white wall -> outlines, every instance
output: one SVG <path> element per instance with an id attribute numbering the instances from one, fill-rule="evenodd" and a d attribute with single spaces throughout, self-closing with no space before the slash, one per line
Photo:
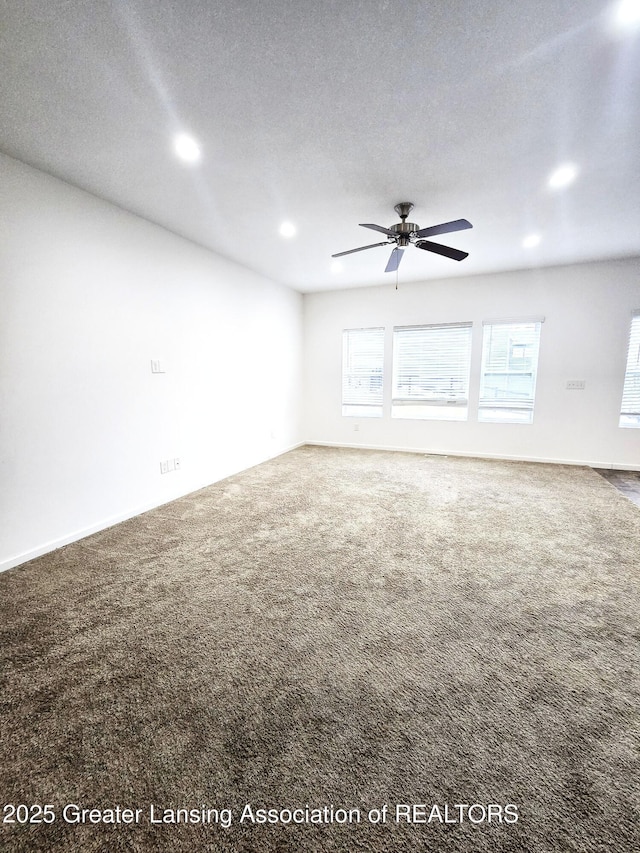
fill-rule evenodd
<path id="1" fill-rule="evenodd" d="M 305 391 L 304 434 L 309 442 L 574 463 L 640 470 L 640 429 L 619 429 L 618 422 L 632 309 L 640 309 L 640 259 L 635 259 L 515 272 L 415 284 L 359 289 L 319 293 L 305 297 Z M 469 421 L 460 423 L 390 419 L 392 326 L 473 320 L 473 339 Z M 477 418 L 483 319 L 527 317 L 543 315 L 546 319 L 542 327 L 534 421 L 532 425 L 478 423 Z M 385 326 L 385 410 L 382 419 L 341 417 L 341 337 L 343 328 Z M 569 391 L 564 387 L 568 379 L 586 380 L 585 391 Z"/>
<path id="2" fill-rule="evenodd" d="M 299 416 L 302 343 L 302 296 L 241 268 L 162 229 L 5 156 L 0 158 L 0 569 L 8 567 L 99 528 L 249 467 L 302 441 Z M 180 457 L 182 470 L 160 475 L 160 460 Z M 150 359 L 163 359 L 168 373 L 152 375 Z"/>

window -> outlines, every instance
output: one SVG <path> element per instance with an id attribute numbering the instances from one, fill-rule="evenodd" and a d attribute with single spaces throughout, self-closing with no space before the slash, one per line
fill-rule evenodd
<path id="1" fill-rule="evenodd" d="M 624 427 L 640 427 L 640 310 L 635 312 L 632 318 L 625 375 L 619 426 Z"/>
<path id="2" fill-rule="evenodd" d="M 542 319 L 528 322 L 504 321 L 488 321 L 483 324 L 483 343 L 478 420 L 486 422 L 531 423 L 533 415 L 540 334 Z"/>
<path id="3" fill-rule="evenodd" d="M 383 409 L 384 328 L 368 328 L 343 330 L 342 397 L 342 416 L 381 417 Z"/>
<path id="4" fill-rule="evenodd" d="M 453 420 L 466 420 L 468 415 L 468 397 L 470 366 L 472 323 L 404 327 L 394 328 L 392 414 L 394 418 Z"/>

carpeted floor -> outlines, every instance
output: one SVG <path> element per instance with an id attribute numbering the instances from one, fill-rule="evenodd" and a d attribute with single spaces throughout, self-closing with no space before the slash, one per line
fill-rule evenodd
<path id="1" fill-rule="evenodd" d="M 638 775 L 640 510 L 591 469 L 305 446 L 239 475 L 0 575 L 2 657 L 0 784 L 4 806 L 0 846 L 11 853 L 39 851 L 290 851 L 486 853 L 632 853 L 640 848 Z M 273 822 L 259 823 L 259 809 L 274 809 Z M 162 823 L 187 816 L 192 823 Z"/>

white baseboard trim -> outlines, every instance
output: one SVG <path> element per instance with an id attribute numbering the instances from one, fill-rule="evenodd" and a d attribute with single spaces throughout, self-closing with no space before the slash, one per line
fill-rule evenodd
<path id="1" fill-rule="evenodd" d="M 199 485 L 191 484 L 187 491 L 176 495 L 167 500 L 153 502 L 133 508 L 106 518 L 86 527 L 68 533 L 62 536 L 39 545 L 29 550 L 0 561 L 0 573 L 96 533 L 149 511 L 170 503 L 196 491 L 240 473 L 304 445 L 306 443 L 302 441 L 277 451 L 261 460 L 211 482 L 204 482 Z"/>
<path id="2" fill-rule="evenodd" d="M 0 562 L 0 573 L 10 569 L 86 537 L 92 534 L 108 528 L 162 505 L 162 503 L 151 503 L 101 520 L 92 525 L 74 531 L 44 543 L 34 548 Z"/>
<path id="3" fill-rule="evenodd" d="M 527 462 L 576 466 L 617 470 L 640 471 L 640 466 L 619 464 L 610 462 L 529 456 L 520 456 L 505 454 L 486 454 L 480 453 L 427 448 L 405 447 L 395 446 L 307 440 L 305 444 L 330 447 L 401 452 L 435 456 L 452 456 L 464 458 L 471 458 L 495 460 Z"/>

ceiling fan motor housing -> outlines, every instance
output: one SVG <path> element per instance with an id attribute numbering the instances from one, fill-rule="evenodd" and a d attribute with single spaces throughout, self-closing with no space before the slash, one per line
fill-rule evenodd
<path id="1" fill-rule="evenodd" d="M 395 204 L 394 209 L 398 214 L 402 221 L 391 226 L 389 230 L 393 231 L 398 234 L 397 245 L 401 247 L 406 247 L 410 242 L 410 235 L 418 231 L 419 227 L 416 223 L 406 222 L 407 217 L 413 208 L 413 203 L 407 202 Z"/>
<path id="2" fill-rule="evenodd" d="M 411 235 L 420 229 L 416 223 L 411 223 L 403 221 L 403 222 L 395 224 L 390 227 L 390 230 L 395 232 L 398 236 L 397 241 L 398 245 L 402 247 L 409 245 Z"/>

